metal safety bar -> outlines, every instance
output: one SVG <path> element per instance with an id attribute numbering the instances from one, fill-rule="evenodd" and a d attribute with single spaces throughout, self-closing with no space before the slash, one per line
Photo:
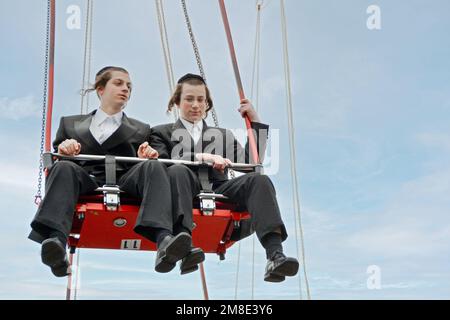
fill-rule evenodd
<path id="1" fill-rule="evenodd" d="M 105 160 L 106 156 L 100 155 L 91 155 L 81 154 L 74 156 L 69 156 L 56 153 L 47 152 L 43 154 L 44 166 L 48 169 L 54 162 L 53 158 L 82 161 L 97 160 Z M 115 158 L 117 162 L 123 162 L 136 163 L 150 160 L 153 161 L 158 161 L 167 164 L 183 164 L 189 166 L 196 166 L 207 165 L 212 167 L 212 163 L 197 161 L 178 160 L 172 159 L 146 159 L 134 157 L 130 157 L 116 156 Z M 231 163 L 228 167 L 234 170 L 244 172 L 251 172 L 258 171 L 258 169 L 262 168 L 262 164 Z"/>
<path id="2" fill-rule="evenodd" d="M 105 165 L 108 166 L 108 162 L 106 159 L 112 160 L 110 156 L 81 154 L 73 156 L 62 155 L 58 153 L 47 152 L 42 155 L 44 167 L 48 169 L 54 164 L 55 159 L 59 159 L 81 161 L 94 161 L 105 160 Z M 145 161 L 158 161 L 167 164 L 181 164 L 193 167 L 199 167 L 201 171 L 205 171 L 201 168 L 212 167 L 211 163 L 199 161 L 193 161 L 169 159 L 147 159 L 143 158 L 118 156 L 112 158 L 117 162 L 139 163 Z M 203 187 L 201 193 L 197 197 L 199 198 L 201 210 L 204 215 L 212 215 L 216 207 L 215 202 L 216 199 L 227 199 L 227 197 L 221 194 L 216 194 L 209 188 Z M 120 204 L 120 192 L 124 192 L 116 185 L 105 185 L 96 189 L 97 192 L 102 192 L 104 195 L 104 203 L 108 210 L 115 212 Z M 228 167 L 241 172 L 262 172 L 262 164 L 231 163 Z"/>

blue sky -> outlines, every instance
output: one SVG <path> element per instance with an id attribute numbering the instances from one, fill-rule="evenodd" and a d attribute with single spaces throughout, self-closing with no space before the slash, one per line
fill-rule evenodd
<path id="1" fill-rule="evenodd" d="M 450 45 L 448 41 L 450 4 L 446 0 L 419 1 L 319 0 L 286 1 L 298 174 L 308 276 L 313 299 L 450 299 L 449 253 L 450 245 L 450 130 L 448 124 L 450 116 Z M 36 192 L 39 152 L 46 14 L 46 1 L 2 1 L 0 13 L 0 35 L 3 50 L 0 65 L 0 151 L 0 191 L 4 218 L 0 226 L 0 299 L 64 299 L 66 280 L 55 278 L 40 261 L 39 245 L 27 239 L 29 224 L 36 210 L 33 199 Z M 129 69 L 134 86 L 133 96 L 126 109 L 128 115 L 155 125 L 173 120 L 164 113 L 169 95 L 156 16 L 154 1 L 96 0 L 94 6 L 92 73 L 106 65 L 119 65 Z M 199 272 L 181 277 L 176 270 L 169 274 L 157 274 L 153 269 L 155 253 L 97 250 L 81 250 L 79 299 L 202 299 Z M 279 1 L 267 0 L 262 12 L 260 116 L 280 137 L 280 172 L 271 176 L 276 187 L 281 210 L 290 234 L 285 247 L 287 254 L 296 255 L 283 65 Z M 243 128 L 244 124 L 237 112 L 238 97 L 217 1 L 190 0 L 187 4 L 221 125 L 230 128 Z M 85 1 L 59 0 L 57 6 L 57 22 L 55 70 L 54 130 L 61 115 L 79 114 L 82 71 L 84 25 L 78 30 L 66 29 L 67 6 L 78 5 L 85 15 Z M 245 91 L 250 95 L 256 15 L 255 0 L 226 1 Z M 197 71 L 179 1 L 167 0 L 165 10 L 175 76 Z M 210 297 L 214 299 L 234 299 L 236 266 L 238 247 L 234 246 L 221 263 L 215 255 L 208 256 L 205 265 Z M 256 242 L 254 298 L 259 299 L 299 299 L 298 278 L 291 278 L 280 284 L 270 284 L 263 281 L 265 258 L 260 245 Z M 252 242 L 251 238 L 241 242 L 241 266 L 238 299 L 251 299 Z M 368 30 L 366 8 L 377 4 L 381 10 L 381 30 Z M 367 288 L 367 267 L 377 265 L 381 273 L 381 289 L 373 290 Z M 93 94 L 90 99 L 90 111 L 99 106 Z"/>

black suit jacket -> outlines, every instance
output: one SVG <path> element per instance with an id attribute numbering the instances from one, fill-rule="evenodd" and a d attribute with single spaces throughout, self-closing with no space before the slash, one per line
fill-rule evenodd
<path id="1" fill-rule="evenodd" d="M 250 163 L 249 143 L 247 142 L 244 149 L 230 130 L 222 128 L 210 127 L 203 120 L 203 127 L 202 136 L 196 145 L 181 120 L 176 121 L 178 122 L 156 126 L 151 129 L 150 145 L 157 150 L 161 158 L 195 161 L 195 153 L 208 153 L 220 155 L 225 158 L 229 158 L 233 162 L 246 163 Z M 262 163 L 262 161 L 265 151 L 269 125 L 253 122 L 250 124 L 256 135 L 258 154 Z M 213 170 L 209 180 L 213 183 L 219 183 L 228 179 L 226 173 L 222 173 L 217 170 Z"/>
<path id="2" fill-rule="evenodd" d="M 66 139 L 76 139 L 81 145 L 81 154 L 104 155 L 110 155 L 132 157 L 136 157 L 139 145 L 146 141 L 149 141 L 150 135 L 150 126 L 132 118 L 128 118 L 124 113 L 122 118 L 122 122 L 118 129 L 102 144 L 100 145 L 91 133 L 89 129 L 93 116 L 96 112 L 96 110 L 88 114 L 62 117 L 60 123 L 53 146 L 57 153 L 58 145 Z M 78 163 L 90 174 L 94 175 L 100 182 L 104 181 L 105 174 L 104 161 L 80 161 Z M 117 163 L 118 177 L 135 164 Z"/>

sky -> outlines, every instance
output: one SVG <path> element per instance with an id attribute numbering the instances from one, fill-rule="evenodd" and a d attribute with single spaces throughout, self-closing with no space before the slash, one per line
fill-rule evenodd
<path id="1" fill-rule="evenodd" d="M 285 0 L 292 96 L 297 173 L 307 273 L 312 299 L 450 299 L 450 196 L 450 62 L 449 21 L 450 3 L 445 0 L 351 0 L 339 1 Z M 43 91 L 46 18 L 47 2 L 30 0 L 0 1 L 0 36 L 2 47 L 0 66 L 0 194 L 3 220 L 0 226 L 0 299 L 65 299 L 66 278 L 55 278 L 40 260 L 40 246 L 27 238 L 36 209 L 34 202 L 37 186 Z M 155 125 L 174 121 L 165 112 L 169 94 L 154 0 L 94 0 L 91 82 L 96 71 L 107 65 L 119 65 L 129 70 L 133 85 L 133 95 L 125 110 L 127 115 Z M 203 299 L 199 272 L 180 277 L 177 269 L 168 274 L 158 274 L 153 270 L 155 253 L 81 249 L 77 299 Z M 273 139 L 269 151 L 278 147 L 279 153 L 268 155 L 279 159 L 279 170 L 270 171 L 271 163 L 264 163 L 276 188 L 280 208 L 290 236 L 285 243 L 285 254 L 297 256 L 289 141 L 279 0 L 265 0 L 261 14 L 261 51 L 259 112 L 262 122 L 270 125 Z M 277 284 L 264 282 L 265 253 L 258 241 L 251 237 L 230 248 L 223 262 L 214 254 L 206 256 L 205 269 L 210 299 L 239 299 L 297 299 L 306 297 L 302 265 L 299 275 Z M 244 123 L 237 110 L 239 102 L 223 26 L 217 1 L 186 0 L 191 20 L 221 127 L 244 129 Z M 80 94 L 83 65 L 86 1 L 57 0 L 56 17 L 55 89 L 53 121 L 53 137 L 61 116 L 80 113 Z M 228 0 L 226 4 L 245 93 L 250 97 L 252 82 L 253 53 L 256 23 L 256 0 Z M 198 70 L 179 1 L 165 0 L 164 5 L 175 78 Z M 66 11 L 73 4 L 81 9 L 80 29 L 68 29 L 66 23 L 71 14 Z M 379 29 L 369 29 L 367 23 L 373 13 L 366 10 L 374 4 L 380 11 Z M 92 94 L 89 99 L 89 111 L 98 108 L 98 100 Z M 236 291 L 236 275 L 238 259 L 240 268 Z"/>

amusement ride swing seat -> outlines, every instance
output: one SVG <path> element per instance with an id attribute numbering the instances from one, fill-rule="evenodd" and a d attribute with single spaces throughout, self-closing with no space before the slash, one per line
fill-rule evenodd
<path id="1" fill-rule="evenodd" d="M 70 157 L 54 153 L 44 153 L 44 164 L 47 169 L 51 168 L 55 158 L 61 158 L 67 160 L 98 160 L 105 159 L 106 185 L 96 190 L 94 194 L 80 196 L 75 211 L 68 244 L 73 254 L 77 248 L 106 249 L 139 250 L 155 251 L 157 249 L 154 243 L 135 233 L 133 227 L 138 215 L 140 201 L 122 192 L 115 183 L 115 161 L 131 162 L 152 161 L 160 161 L 167 164 L 180 164 L 199 167 L 199 173 L 203 189 L 194 201 L 193 217 L 194 227 L 192 234 L 194 246 L 199 247 L 206 253 L 217 253 L 222 261 L 225 257 L 226 250 L 236 242 L 231 239 L 233 231 L 240 226 L 240 221 L 249 219 L 250 215 L 245 209 L 234 203 L 229 202 L 225 196 L 212 192 L 204 182 L 203 176 L 207 177 L 210 165 L 203 163 L 167 159 L 151 160 L 128 157 L 81 155 Z M 236 170 L 248 172 L 257 170 L 260 166 L 248 164 L 233 164 L 232 167 Z"/>

